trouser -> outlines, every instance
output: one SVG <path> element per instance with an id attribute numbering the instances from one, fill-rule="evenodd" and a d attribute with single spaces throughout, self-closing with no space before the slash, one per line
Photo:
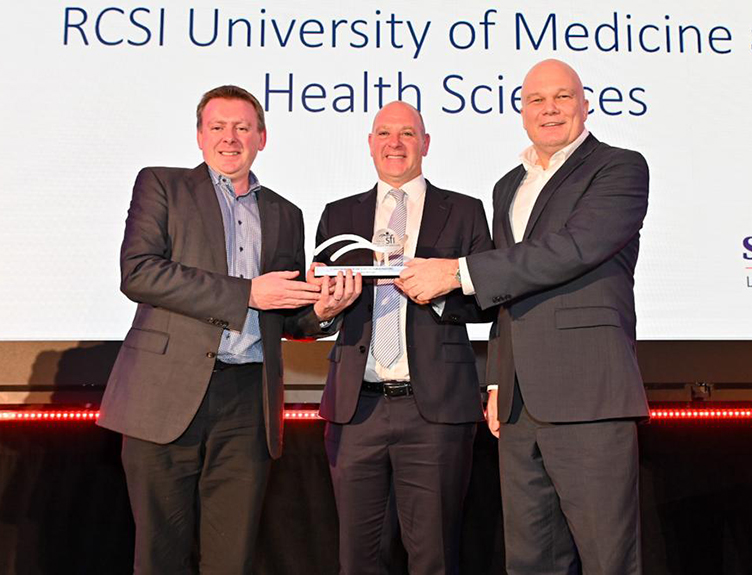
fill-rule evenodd
<path id="1" fill-rule="evenodd" d="M 462 506 L 469 482 L 476 423 L 446 424 L 428 422 L 420 416 L 413 396 L 390 397 L 362 391 L 353 422 L 343 425 L 329 423 L 325 432 L 326 444 L 340 524 L 340 568 L 344 575 L 380 575 L 386 572 L 382 546 L 383 534 L 392 488 L 404 547 L 408 554 L 408 564 L 411 575 L 458 574 Z"/>
<path id="2" fill-rule="evenodd" d="M 163 445 L 125 436 L 123 442 L 122 457 L 136 528 L 136 542 L 134 568 L 135 574 L 176 575 L 200 572 L 204 574 L 243 574 L 251 572 L 251 563 L 270 463 L 265 434 L 262 398 L 262 364 L 249 364 L 221 369 L 219 363 L 213 374 L 201 406 L 186 431 L 176 441 Z"/>

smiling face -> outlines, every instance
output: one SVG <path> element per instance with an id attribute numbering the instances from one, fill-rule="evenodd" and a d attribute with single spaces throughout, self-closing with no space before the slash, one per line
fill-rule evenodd
<path id="1" fill-rule="evenodd" d="M 398 101 L 386 105 L 376 115 L 371 132 L 368 137 L 369 147 L 379 178 L 393 187 L 398 188 L 420 175 L 422 171 L 422 157 L 427 155 L 431 136 L 427 135 L 420 116 L 413 106 Z"/>
<path id="2" fill-rule="evenodd" d="M 521 113 L 524 127 L 538 154 L 541 163 L 545 169 L 551 157 L 554 153 L 576 140 L 583 131 L 588 112 L 589 104 L 585 98 L 581 81 L 574 70 L 562 62 L 555 60 L 546 60 L 533 67 L 526 76 L 522 88 L 522 108 Z"/>
<path id="3" fill-rule="evenodd" d="M 266 130 L 258 130 L 258 118 L 254 107 L 248 102 L 238 99 L 214 98 L 208 102 L 203 110 L 201 125 L 197 132 L 197 140 L 205 161 L 212 169 L 229 178 L 236 187 L 247 187 L 248 174 L 258 152 L 264 149 L 266 141 Z"/>

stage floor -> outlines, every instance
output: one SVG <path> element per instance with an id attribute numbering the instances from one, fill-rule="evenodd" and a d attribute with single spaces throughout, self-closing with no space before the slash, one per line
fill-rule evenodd
<path id="1" fill-rule="evenodd" d="M 87 422 L 70 423 L 33 422 L 5 422 L 0 425 L 0 574 L 131 574 L 133 527 L 119 454 L 121 437 Z M 641 496 L 645 574 L 715 575 L 752 573 L 752 425 L 747 421 L 656 421 L 639 426 L 641 457 Z M 319 420 L 287 421 L 284 457 L 273 464 L 258 546 L 256 573 L 274 575 L 337 574 L 337 520 L 323 447 L 323 422 Z M 503 573 L 503 542 L 495 439 L 481 426 L 476 438 L 472 477 L 464 517 L 462 551 L 462 574 L 475 575 Z M 393 550 L 395 574 L 406 573 L 404 552 L 397 540 Z"/>

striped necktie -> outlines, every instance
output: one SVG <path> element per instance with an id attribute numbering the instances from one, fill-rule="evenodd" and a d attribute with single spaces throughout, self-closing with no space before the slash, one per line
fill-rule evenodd
<path id="1" fill-rule="evenodd" d="M 402 334 L 400 327 L 400 305 L 403 295 L 396 289 L 393 278 L 384 278 L 377 280 L 372 326 L 371 352 L 378 363 L 384 367 L 390 367 L 403 353 Z M 397 189 L 391 189 L 387 195 L 393 197 L 396 202 L 389 221 L 389 227 L 400 239 L 405 236 L 407 216 L 406 195 L 404 191 Z M 398 266 L 403 265 L 403 249 L 389 254 L 390 265 Z"/>

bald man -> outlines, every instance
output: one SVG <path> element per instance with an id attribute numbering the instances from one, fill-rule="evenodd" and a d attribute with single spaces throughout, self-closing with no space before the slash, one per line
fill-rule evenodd
<path id="1" fill-rule="evenodd" d="M 340 561 L 342 574 L 361 575 L 388 573 L 379 545 L 392 488 L 404 545 L 407 551 L 411 575 L 457 574 L 462 504 L 468 485 L 476 423 L 484 418 L 474 358 L 464 322 L 492 320 L 482 317 L 474 298 L 458 292 L 434 302 L 413 303 L 395 288 L 392 280 L 364 280 L 361 297 L 338 318 L 339 335 L 330 355 L 330 370 L 321 403 L 321 414 L 327 421 L 326 444 L 340 524 Z M 422 176 L 422 161 L 428 152 L 430 140 L 418 110 L 402 102 L 391 102 L 376 114 L 368 141 L 379 182 L 370 190 L 327 205 L 318 227 L 317 245 L 336 235 L 354 233 L 370 240 L 376 231 L 388 228 L 405 241 L 403 253 L 391 255 L 391 264 L 414 257 L 458 257 L 488 250 L 492 245 L 483 206 L 478 199 L 437 188 Z M 374 265 L 374 254 L 366 249 L 346 253 L 336 265 Z"/>
<path id="2" fill-rule="evenodd" d="M 490 342 L 487 381 L 499 387 L 489 386 L 488 425 L 499 441 L 507 568 L 509 575 L 586 573 L 623 575 L 641 572 L 636 421 L 649 413 L 635 352 L 634 271 L 639 251 L 639 236 L 648 203 L 648 168 L 641 154 L 603 144 L 585 129 L 589 106 L 579 77 L 571 67 L 557 60 L 546 60 L 531 68 L 522 87 L 522 120 L 532 145 L 521 153 L 522 163 L 498 181 L 493 192 L 495 250 L 458 259 L 412 261 L 399 282 L 411 297 L 428 300 L 455 290 L 474 295 L 482 309 L 501 304 Z"/>

